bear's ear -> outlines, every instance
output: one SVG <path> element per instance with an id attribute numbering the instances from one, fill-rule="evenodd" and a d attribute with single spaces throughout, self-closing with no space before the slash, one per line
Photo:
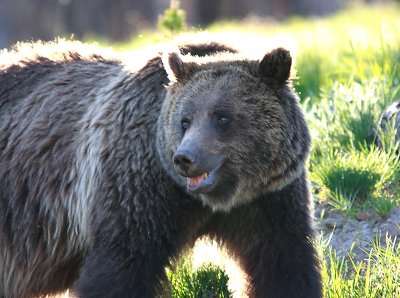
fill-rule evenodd
<path id="1" fill-rule="evenodd" d="M 197 64 L 193 62 L 183 62 L 179 54 L 175 52 L 170 52 L 172 53 L 168 53 L 166 57 L 163 57 L 163 61 L 164 67 L 168 75 L 169 80 L 173 82 L 181 82 L 186 81 L 191 78 L 198 68 Z"/>
<path id="2" fill-rule="evenodd" d="M 271 79 L 282 85 L 286 83 L 290 76 L 290 72 L 292 61 L 291 57 L 290 52 L 283 48 L 277 48 L 270 52 L 265 55 L 259 64 L 259 70 L 260 74 L 263 79 L 271 80 Z"/>

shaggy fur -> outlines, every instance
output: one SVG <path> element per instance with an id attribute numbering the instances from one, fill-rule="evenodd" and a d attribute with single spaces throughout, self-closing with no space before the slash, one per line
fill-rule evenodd
<path id="1" fill-rule="evenodd" d="M 153 297 L 160 290 L 160 281 L 165 278 L 165 267 L 200 236 L 208 235 L 227 246 L 249 276 L 249 296 L 254 297 L 321 297 L 321 283 L 316 253 L 311 244 L 312 232 L 310 202 L 304 164 L 309 150 L 309 134 L 296 98 L 288 84 L 291 59 L 289 53 L 281 49 L 269 53 L 260 61 L 248 61 L 234 54 L 235 50 L 216 44 L 184 46 L 175 52 L 164 55 L 164 63 L 158 54 L 139 70 L 131 70 L 120 60 L 81 45 L 66 43 L 43 44 L 22 45 L 0 57 L 0 297 L 33 297 L 61 291 L 73 286 L 73 293 L 80 297 Z M 215 179 L 210 187 L 191 189 L 187 183 L 193 177 L 211 169 Z M 196 154 L 190 169 L 183 165 L 192 151 Z M 224 114 L 215 118 L 216 112 Z"/>

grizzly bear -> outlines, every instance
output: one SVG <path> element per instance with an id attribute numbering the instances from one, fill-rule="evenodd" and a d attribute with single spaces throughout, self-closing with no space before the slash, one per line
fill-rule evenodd
<path id="1" fill-rule="evenodd" d="M 312 210 L 306 177 L 305 165 L 310 145 L 310 136 L 296 96 L 290 85 L 291 56 L 288 51 L 278 48 L 266 54 L 260 61 L 243 58 L 232 49 L 216 43 L 183 46 L 179 49 L 154 56 L 141 69 L 130 69 L 119 57 L 109 58 L 96 51 L 61 42 L 49 44 L 22 45 L 0 56 L 0 297 L 35 297 L 59 292 L 69 288 L 76 297 L 152 297 L 163 294 L 161 283 L 165 278 L 165 268 L 198 238 L 206 235 L 226 246 L 248 275 L 248 293 L 250 297 L 321 297 L 321 279 L 317 254 L 313 246 Z M 142 59 L 132 54 L 131 60 Z"/>

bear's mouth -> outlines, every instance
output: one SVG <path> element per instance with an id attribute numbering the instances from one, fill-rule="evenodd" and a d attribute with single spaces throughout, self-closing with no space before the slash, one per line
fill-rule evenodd
<path id="1" fill-rule="evenodd" d="M 187 177 L 187 186 L 191 188 L 196 188 L 200 186 L 202 182 L 208 178 L 209 174 L 209 172 L 207 172 L 203 174 L 195 177 Z"/>
<path id="2" fill-rule="evenodd" d="M 187 183 L 187 190 L 194 193 L 204 193 L 210 191 L 215 185 L 217 181 L 217 173 L 220 167 L 219 165 L 218 167 L 209 172 L 202 173 L 201 175 L 189 177 L 186 177 Z"/>

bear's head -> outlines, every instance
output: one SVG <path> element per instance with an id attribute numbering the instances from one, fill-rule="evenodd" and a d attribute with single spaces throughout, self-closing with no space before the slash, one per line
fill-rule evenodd
<path id="1" fill-rule="evenodd" d="M 182 56 L 177 52 L 171 52 L 163 56 L 163 62 L 171 83 L 167 88 L 167 93 L 158 124 L 158 152 L 164 167 L 173 179 L 190 193 L 201 198 L 203 202 L 214 210 L 227 211 L 236 206 L 261 197 L 268 192 L 278 191 L 296 179 L 303 173 L 310 146 L 310 136 L 296 96 L 292 90 L 289 79 L 292 59 L 288 50 L 278 48 L 266 54 L 260 61 L 243 59 L 236 54 L 228 53 L 205 57 Z"/>

